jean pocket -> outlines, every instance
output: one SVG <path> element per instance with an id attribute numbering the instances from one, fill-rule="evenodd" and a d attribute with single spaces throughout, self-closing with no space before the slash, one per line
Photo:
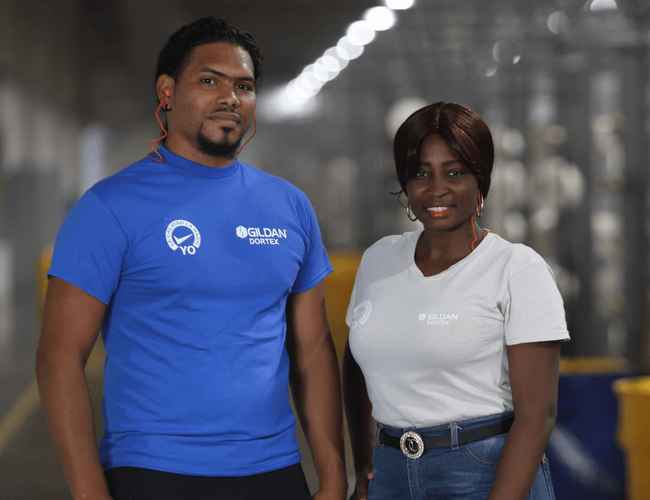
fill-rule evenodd
<path id="1" fill-rule="evenodd" d="M 466 444 L 461 447 L 462 451 L 469 457 L 476 462 L 480 464 L 494 466 L 499 462 L 505 442 L 505 435 L 498 435 L 492 437 Z"/>

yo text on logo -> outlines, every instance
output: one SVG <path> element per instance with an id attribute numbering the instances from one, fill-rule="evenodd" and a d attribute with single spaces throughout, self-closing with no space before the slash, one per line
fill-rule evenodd
<path id="1" fill-rule="evenodd" d="M 171 250 L 175 252 L 179 250 L 182 255 L 195 255 L 201 244 L 201 236 L 196 226 L 189 221 L 181 219 L 178 219 L 171 222 L 167 227 L 165 234 L 166 241 Z"/>

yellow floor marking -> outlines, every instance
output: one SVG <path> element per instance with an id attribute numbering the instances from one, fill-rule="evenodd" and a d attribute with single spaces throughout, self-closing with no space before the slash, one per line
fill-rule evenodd
<path id="1" fill-rule="evenodd" d="M 34 412 L 39 404 L 39 398 L 38 389 L 35 379 L 29 386 L 18 398 L 14 404 L 7 413 L 0 421 L 0 455 L 1 455 L 12 437 L 21 429 L 25 422 Z"/>
<path id="2" fill-rule="evenodd" d="M 11 440 L 21 429 L 29 418 L 39 407 L 40 399 L 36 380 L 34 379 L 26 389 L 22 392 L 9 410 L 0 420 L 0 455 L 2 455 L 8 444 Z M 104 352 L 101 342 L 98 342 L 90 355 L 86 368 L 87 377 L 90 383 L 96 382 L 97 379 L 101 374 L 103 368 Z"/>

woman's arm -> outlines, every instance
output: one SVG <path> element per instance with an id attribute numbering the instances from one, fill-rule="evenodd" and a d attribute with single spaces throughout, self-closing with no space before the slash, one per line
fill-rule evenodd
<path id="1" fill-rule="evenodd" d="M 367 499 L 369 481 L 372 477 L 372 452 L 374 428 L 374 423 L 371 416 L 371 405 L 367 393 L 365 382 L 360 368 L 354 359 L 347 343 L 343 363 L 343 385 L 347 419 L 353 453 L 356 476 L 356 486 L 354 498 L 361 500 Z"/>
<path id="2" fill-rule="evenodd" d="M 514 422 L 509 432 L 503 452 L 497 468 L 496 480 L 488 500 L 517 500 L 527 498 L 555 423 L 560 350 L 560 343 L 556 341 L 519 344 L 507 347 L 507 351 L 515 417 Z"/>

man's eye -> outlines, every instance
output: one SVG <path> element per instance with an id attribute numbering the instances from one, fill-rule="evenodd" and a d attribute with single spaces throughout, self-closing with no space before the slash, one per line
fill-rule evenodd
<path id="1" fill-rule="evenodd" d="M 241 83 L 238 85 L 238 89 L 247 92 L 254 92 L 255 90 L 254 86 L 252 84 L 248 83 Z"/>
<path id="2" fill-rule="evenodd" d="M 210 86 L 214 85 L 216 82 L 214 78 L 209 78 L 205 77 L 207 78 L 201 78 L 200 81 L 202 84 Z"/>

